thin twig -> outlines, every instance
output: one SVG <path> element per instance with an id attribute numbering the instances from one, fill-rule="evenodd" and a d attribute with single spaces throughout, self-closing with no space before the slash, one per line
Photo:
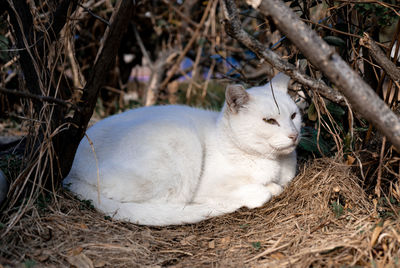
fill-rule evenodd
<path id="1" fill-rule="evenodd" d="M 329 87 L 321 81 L 317 81 L 301 72 L 292 64 L 284 60 L 278 55 L 245 31 L 242 27 L 238 14 L 238 11 L 233 1 L 222 1 L 223 5 L 225 18 L 224 22 L 225 26 L 225 31 L 233 38 L 237 40 L 254 52 L 258 57 L 268 62 L 280 71 L 285 73 L 297 82 L 298 82 L 317 91 L 326 98 L 334 102 L 342 105 L 346 105 L 344 98 L 339 92 Z"/>
<path id="2" fill-rule="evenodd" d="M 195 59 L 193 66 L 193 70 L 192 75 L 186 94 L 186 103 L 189 104 L 194 81 L 196 78 L 198 72 L 198 68 L 202 54 L 203 49 L 205 44 L 201 43 L 198 47 Z M 204 30 L 202 34 L 202 36 L 206 36 L 208 33 L 210 28 L 211 22 L 214 19 L 213 12 L 215 12 L 216 6 L 218 2 L 214 0 L 210 14 L 205 24 Z M 200 40 L 200 37 L 197 39 Z"/>
<path id="3" fill-rule="evenodd" d="M 92 16 L 97 19 L 104 23 L 105 23 L 109 28 L 110 24 L 108 21 L 96 14 L 90 9 L 81 4 L 77 4 L 81 7 Z"/>
<path id="4" fill-rule="evenodd" d="M 362 36 L 355 34 L 350 33 L 338 30 L 332 27 L 311 21 L 312 20 L 304 19 L 302 18 L 301 20 L 305 22 L 313 24 L 319 27 L 327 29 L 332 31 L 333 32 L 334 32 L 348 36 L 354 37 L 360 39 L 362 38 Z M 382 48 L 386 49 L 388 48 L 384 45 L 380 43 L 376 43 L 377 45 L 382 47 Z"/>
<path id="5" fill-rule="evenodd" d="M 251 262 L 251 261 L 259 259 L 261 257 L 265 256 L 274 252 L 281 249 L 285 248 L 291 244 L 287 243 L 278 247 L 277 246 L 282 240 L 284 237 L 285 236 L 281 236 L 274 245 L 266 250 L 249 259 L 244 262 L 245 263 Z"/>
<path id="6" fill-rule="evenodd" d="M 331 30 L 333 32 L 334 32 L 348 36 L 354 37 L 357 38 L 362 38 L 362 36 L 346 32 L 338 30 L 332 27 L 327 26 L 322 24 L 311 21 L 312 20 L 304 19 L 302 18 L 301 20 L 305 22 L 313 24 L 319 27 L 320 27 Z"/>
<path id="7" fill-rule="evenodd" d="M 80 110 L 77 106 L 70 102 L 60 99 L 48 96 L 36 95 L 28 92 L 24 92 L 16 90 L 9 89 L 1 87 L 0 88 L 0 93 L 9 94 L 23 98 L 27 98 L 45 102 L 57 104 L 67 107 L 72 107 L 77 110 Z"/>
<path id="8" fill-rule="evenodd" d="M 194 27 L 196 28 L 200 25 L 189 18 L 184 14 L 177 8 L 173 5 L 172 5 L 170 1 L 166 0 L 163 0 L 163 2 L 169 6 L 171 8 L 184 20 L 190 24 Z"/>
<path id="9" fill-rule="evenodd" d="M 174 65 L 170 70 L 167 76 L 161 84 L 160 89 L 164 89 L 165 88 L 180 66 L 181 61 L 182 61 L 190 49 L 200 33 L 200 31 L 203 26 L 210 11 L 212 4 L 212 2 L 217 0 L 210 0 L 207 5 L 200 22 L 193 35 L 180 55 L 176 61 Z"/>
<path id="10" fill-rule="evenodd" d="M 356 4 L 371 3 L 380 5 L 389 9 L 394 12 L 397 16 L 400 16 L 400 14 L 396 9 L 396 8 L 400 8 L 400 5 L 398 5 L 387 3 L 381 1 L 371 0 L 337 0 L 337 2 L 346 2 L 343 4 Z"/>
<path id="11" fill-rule="evenodd" d="M 353 70 L 349 66 L 340 56 L 337 52 L 318 36 L 316 32 L 311 30 L 304 22 L 300 21 L 297 15 L 287 6 L 281 0 L 269 0 L 267 1 L 262 1 L 257 8 L 264 16 L 271 16 L 278 29 L 288 37 L 292 42 L 315 67 L 321 70 L 328 79 L 337 86 L 339 91 L 346 97 L 354 110 L 376 126 L 398 150 L 400 148 L 400 119 L 375 93 L 367 83 Z M 228 8 L 235 5 L 234 0 L 224 0 L 230 3 L 225 5 Z"/>
<path id="12" fill-rule="evenodd" d="M 101 204 L 100 193 L 100 172 L 99 168 L 98 159 L 95 148 L 94 149 L 94 144 L 93 142 L 86 133 L 84 135 L 88 141 L 94 156 L 96 165 L 97 185 L 97 193 L 98 203 Z"/>
<path id="13" fill-rule="evenodd" d="M 137 41 L 143 55 L 148 62 L 150 68 L 153 69 L 153 63 L 147 51 L 139 34 L 135 25 L 135 24 L 132 23 L 132 25 L 136 40 Z"/>
<path id="14" fill-rule="evenodd" d="M 385 149 L 386 141 L 386 137 L 384 136 L 382 140 L 381 150 L 380 153 L 378 169 L 377 180 L 375 188 L 375 193 L 379 199 L 381 195 L 381 187 L 382 173 L 383 161 Z"/>
<path id="15" fill-rule="evenodd" d="M 242 72 L 243 66 L 239 66 L 242 68 L 238 68 L 233 64 L 225 57 L 221 54 L 219 52 L 216 47 L 216 51 L 217 53 L 224 61 L 226 63 L 233 69 L 237 72 L 242 76 L 242 80 L 246 83 L 249 83 L 249 80 L 243 71 Z"/>

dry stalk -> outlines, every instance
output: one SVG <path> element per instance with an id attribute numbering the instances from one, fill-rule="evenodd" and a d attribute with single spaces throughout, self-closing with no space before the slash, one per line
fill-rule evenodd
<path id="1" fill-rule="evenodd" d="M 194 42 L 198 37 L 200 33 L 201 28 L 203 27 L 207 17 L 209 15 L 212 4 L 212 2 L 217 0 L 209 0 L 207 6 L 199 23 L 198 26 L 195 31 L 191 38 L 186 45 L 182 52 L 179 56 L 175 62 L 175 63 L 171 68 L 167 74 L 167 76 L 163 81 L 160 86 L 160 89 L 164 89 L 179 68 L 180 64 L 186 55 L 188 53 Z"/>
<path id="2" fill-rule="evenodd" d="M 186 94 L 186 102 L 189 103 L 191 98 L 192 88 L 194 84 L 195 79 L 197 79 L 197 74 L 201 72 L 201 66 L 199 71 L 198 67 L 199 69 L 199 64 L 202 54 L 204 47 L 204 42 L 203 42 L 198 46 L 195 59 L 193 66 L 192 76 L 190 80 L 189 81 L 189 85 Z M 201 39 L 201 36 L 207 36 L 208 32 L 209 32 L 211 23 L 215 18 L 213 15 L 215 12 L 218 1 L 213 1 L 213 3 L 207 20 L 204 25 L 204 29 L 202 35 L 197 38 L 197 40 L 198 44 Z"/>

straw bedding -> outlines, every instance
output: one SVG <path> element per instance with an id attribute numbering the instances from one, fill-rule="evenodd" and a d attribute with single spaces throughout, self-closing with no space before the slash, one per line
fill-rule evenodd
<path id="1" fill-rule="evenodd" d="M 399 265 L 400 247 L 400 221 L 397 216 L 383 218 L 375 202 L 366 195 L 357 178 L 345 164 L 340 164 L 328 159 L 319 159 L 302 166 L 298 176 L 283 193 L 261 208 L 252 210 L 242 209 L 234 213 L 191 225 L 151 228 L 128 223 L 112 221 L 90 208 L 90 204 L 74 199 L 70 193 L 60 190 L 58 201 L 47 206 L 35 205 L 6 236 L 0 239 L 0 262 L 4 267 L 30 263 L 43 267 L 168 267 L 319 267 L 360 266 L 395 267 Z"/>

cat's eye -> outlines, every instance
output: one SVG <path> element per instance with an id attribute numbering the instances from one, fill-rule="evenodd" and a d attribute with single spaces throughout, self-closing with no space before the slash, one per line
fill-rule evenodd
<path id="1" fill-rule="evenodd" d="M 276 120 L 272 118 L 268 119 L 267 118 L 263 118 L 263 119 L 266 123 L 274 125 L 278 125 L 279 127 L 279 124 Z"/>
<path id="2" fill-rule="evenodd" d="M 292 120 L 296 117 L 297 113 L 296 112 L 292 114 L 291 117 Z"/>

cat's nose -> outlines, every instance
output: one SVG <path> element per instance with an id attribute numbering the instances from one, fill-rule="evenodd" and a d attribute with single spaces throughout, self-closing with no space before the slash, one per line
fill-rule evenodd
<path id="1" fill-rule="evenodd" d="M 296 140 L 297 142 L 298 134 L 299 133 L 294 133 L 296 134 L 290 134 L 288 137 L 295 142 Z"/>

